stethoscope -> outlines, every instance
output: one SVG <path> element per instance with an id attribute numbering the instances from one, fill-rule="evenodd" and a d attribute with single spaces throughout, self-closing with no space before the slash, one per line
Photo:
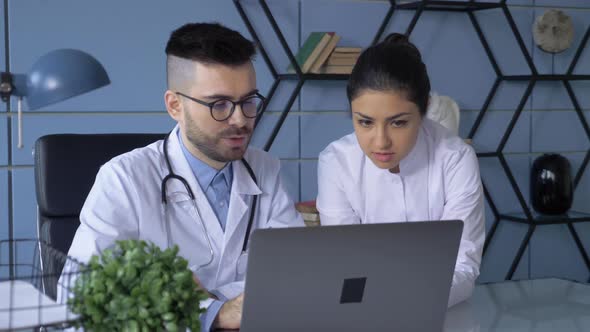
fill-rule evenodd
<path id="1" fill-rule="evenodd" d="M 164 158 L 168 169 L 168 174 L 163 179 L 161 183 L 161 199 L 165 209 L 167 209 L 167 205 L 166 184 L 168 180 L 174 179 L 180 181 L 184 186 L 192 202 L 193 208 L 197 214 L 204 232 L 206 236 L 210 255 L 209 261 L 196 267 L 197 270 L 208 266 L 214 261 L 214 252 L 210 236 L 197 205 L 193 191 L 185 178 L 173 172 L 168 154 L 167 145 L 170 134 L 169 134 L 164 138 L 163 147 Z M 242 249 L 242 255 L 246 252 L 254 217 L 256 212 L 257 200 L 258 196 L 254 195 L 249 218 Z M 164 211 L 168 246 L 172 244 L 170 225 L 167 211 Z M 258 185 L 256 177 L 249 163 L 242 157 L 241 161 L 247 170 L 250 176 L 256 185 Z"/>

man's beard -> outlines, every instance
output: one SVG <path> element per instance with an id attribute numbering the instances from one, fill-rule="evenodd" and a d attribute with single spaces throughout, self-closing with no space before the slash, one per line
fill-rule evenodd
<path id="1" fill-rule="evenodd" d="M 201 131 L 192 121 L 188 121 L 189 126 L 186 129 L 186 136 L 190 143 L 208 158 L 215 161 L 224 163 L 242 159 L 248 147 L 251 137 L 252 129 L 245 127 L 238 128 L 236 127 L 231 127 L 219 133 L 214 137 L 208 136 Z M 221 143 L 222 139 L 231 136 L 235 136 L 238 135 L 246 135 L 245 139 L 246 141 L 243 146 L 235 148 L 227 147 Z"/>

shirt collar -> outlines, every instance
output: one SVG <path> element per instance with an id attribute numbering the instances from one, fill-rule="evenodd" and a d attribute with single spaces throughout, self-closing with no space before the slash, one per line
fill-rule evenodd
<path id="1" fill-rule="evenodd" d="M 180 129 L 178 133 L 181 149 L 193 173 L 202 189 L 206 191 L 214 180 L 216 176 L 220 176 L 220 174 L 223 174 L 228 188 L 231 187 L 233 177 L 232 170 L 232 163 L 228 162 L 221 170 L 217 170 L 194 156 L 188 150 L 185 145 L 180 134 Z"/>
<path id="2" fill-rule="evenodd" d="M 405 158 L 400 161 L 400 171 L 399 175 L 403 177 L 409 175 L 416 174 L 422 169 L 428 167 L 428 146 L 425 135 L 426 135 L 424 128 L 424 122 L 420 127 L 416 143 L 409 154 Z M 422 121 L 428 121 L 426 118 Z"/>

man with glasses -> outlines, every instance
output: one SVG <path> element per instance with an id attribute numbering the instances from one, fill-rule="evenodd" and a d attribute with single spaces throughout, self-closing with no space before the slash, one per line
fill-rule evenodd
<path id="1" fill-rule="evenodd" d="M 256 228 L 303 226 L 303 221 L 286 192 L 280 177 L 280 162 L 263 151 L 248 147 L 254 128 L 255 120 L 264 106 L 264 97 L 258 92 L 252 60 L 255 54 L 255 46 L 237 32 L 217 24 L 196 23 L 184 25 L 172 33 L 166 47 L 167 61 L 167 89 L 163 97 L 168 113 L 178 123 L 166 139 L 116 157 L 102 167 L 81 212 L 81 223 L 68 254 L 84 262 L 121 239 L 139 239 L 153 242 L 164 248 L 176 244 L 194 272 L 196 282 L 211 294 L 207 312 L 202 316 L 203 331 L 214 327 L 233 329 L 240 326 L 249 233 Z"/>

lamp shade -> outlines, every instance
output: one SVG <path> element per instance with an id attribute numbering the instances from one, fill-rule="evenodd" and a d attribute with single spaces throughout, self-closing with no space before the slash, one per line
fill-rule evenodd
<path id="1" fill-rule="evenodd" d="M 103 66 L 92 56 L 82 51 L 71 49 L 59 49 L 50 52 L 40 58 L 32 67 L 27 76 L 27 94 L 26 99 L 30 109 L 32 110 L 52 104 L 90 91 L 101 87 L 110 84 L 110 80 Z"/>

